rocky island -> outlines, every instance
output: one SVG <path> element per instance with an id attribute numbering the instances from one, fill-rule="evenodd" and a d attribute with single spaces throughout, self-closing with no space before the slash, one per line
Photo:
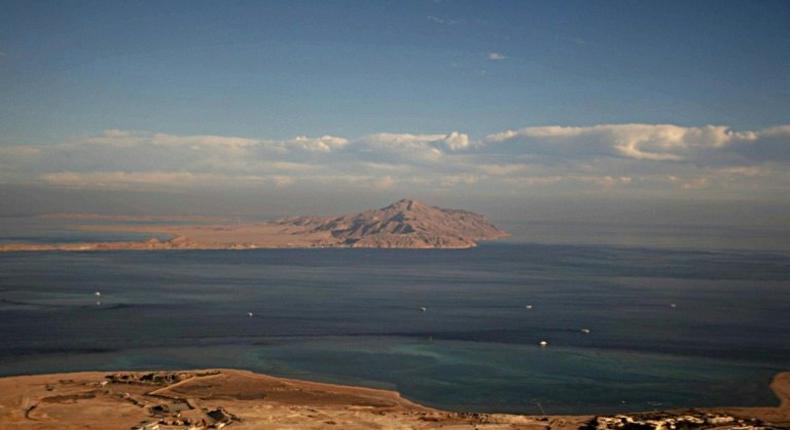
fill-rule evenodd
<path id="1" fill-rule="evenodd" d="M 453 248 L 457 249 L 475 247 L 479 241 L 503 238 L 509 235 L 493 225 L 483 216 L 466 210 L 436 208 L 413 200 L 403 199 L 380 209 L 372 209 L 360 213 L 331 217 L 310 216 L 286 218 L 270 222 L 241 224 L 165 225 L 130 225 L 118 224 L 83 226 L 82 228 L 94 231 L 147 233 L 153 235 L 164 235 L 172 237 L 166 240 L 156 238 L 140 241 L 66 243 L 13 243 L 0 245 L 0 251 L 77 251 L 132 250 L 212 249 L 301 248 Z"/>

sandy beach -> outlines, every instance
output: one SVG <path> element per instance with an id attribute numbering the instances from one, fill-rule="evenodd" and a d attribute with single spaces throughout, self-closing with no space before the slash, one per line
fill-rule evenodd
<path id="1" fill-rule="evenodd" d="M 203 428 L 260 429 L 538 429 L 621 428 L 644 424 L 651 428 L 682 426 L 689 428 L 763 428 L 767 426 L 790 426 L 790 371 L 777 375 L 771 385 L 781 404 L 776 407 L 736 408 L 732 407 L 658 412 L 601 417 L 589 416 L 529 416 L 523 415 L 447 412 L 419 405 L 401 397 L 398 392 L 279 378 L 241 370 L 214 369 L 208 370 L 145 372 L 85 372 L 0 378 L 0 429 L 199 429 Z"/>

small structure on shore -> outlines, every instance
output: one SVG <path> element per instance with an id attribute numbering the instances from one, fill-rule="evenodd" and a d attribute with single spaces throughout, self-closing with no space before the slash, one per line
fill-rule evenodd
<path id="1" fill-rule="evenodd" d="M 696 430 L 709 429 L 748 429 L 752 430 L 774 428 L 756 418 L 744 418 L 726 414 L 692 410 L 684 411 L 648 412 L 616 415 L 612 416 L 597 416 L 591 420 L 585 428 L 593 428 L 601 430 L 648 429 L 692 429 Z"/>

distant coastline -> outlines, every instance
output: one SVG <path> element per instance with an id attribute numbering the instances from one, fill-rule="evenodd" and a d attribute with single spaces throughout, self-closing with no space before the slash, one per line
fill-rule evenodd
<path id="1" fill-rule="evenodd" d="M 498 229 L 482 216 L 468 211 L 432 207 L 413 200 L 403 199 L 386 207 L 338 217 L 290 217 L 267 223 L 235 224 L 182 224 L 134 225 L 114 224 L 82 226 L 83 229 L 95 232 L 123 232 L 145 233 L 158 236 L 169 235 L 172 239 L 162 240 L 156 238 L 140 241 L 61 243 L 14 243 L 0 244 L 0 252 L 150 250 L 234 250 L 270 248 L 347 248 L 462 249 L 474 247 L 481 240 L 495 240 L 509 235 Z M 111 217 L 83 215 L 75 218 L 85 220 L 136 220 L 161 221 L 171 219 L 166 217 Z M 177 218 L 181 220 L 208 220 L 206 218 Z"/>

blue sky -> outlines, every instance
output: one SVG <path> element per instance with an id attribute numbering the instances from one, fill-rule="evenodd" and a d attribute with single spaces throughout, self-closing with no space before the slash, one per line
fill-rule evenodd
<path id="1" fill-rule="evenodd" d="M 784 123 L 790 110 L 790 5 L 786 2 L 431 2 L 29 2 L 6 2 L 0 21 L 0 89 L 5 96 L 0 117 L 4 143 L 43 143 L 110 128 L 154 130 L 174 133 L 223 134 L 285 138 L 297 135 L 336 134 L 355 136 L 376 132 L 437 132 L 460 129 L 477 136 L 511 127 L 639 122 L 684 124 L 727 124 L 737 128 L 756 128 Z M 492 51 L 507 57 L 499 62 L 487 59 Z"/>
<path id="2" fill-rule="evenodd" d="M 422 176 L 422 186 L 467 187 L 455 195 L 486 194 L 503 186 L 488 180 L 505 176 L 519 185 L 520 197 L 543 192 L 588 193 L 587 185 L 596 183 L 612 194 L 612 183 L 665 196 L 683 196 L 692 189 L 706 189 L 709 196 L 786 198 L 786 155 L 790 107 L 790 3 L 783 1 L 606 2 L 572 1 L 473 2 L 439 0 L 402 2 L 315 1 L 311 2 L 180 1 L 4 2 L 0 19 L 0 145 L 0 183 L 48 186 L 142 188 L 185 181 L 186 175 L 221 175 L 226 187 L 243 188 L 252 177 L 277 187 L 322 183 L 346 173 L 372 188 L 383 187 L 396 194 L 415 186 L 398 180 Z M 575 127 L 582 129 L 547 132 L 546 126 Z M 710 188 L 727 176 L 727 190 Z M 197 141 L 207 156 L 193 157 Z M 270 164 L 250 166 L 250 157 Z M 332 138 L 341 143 L 324 147 Z M 94 152 L 96 141 L 106 146 Z M 162 176 L 165 171 L 183 176 Z"/>

